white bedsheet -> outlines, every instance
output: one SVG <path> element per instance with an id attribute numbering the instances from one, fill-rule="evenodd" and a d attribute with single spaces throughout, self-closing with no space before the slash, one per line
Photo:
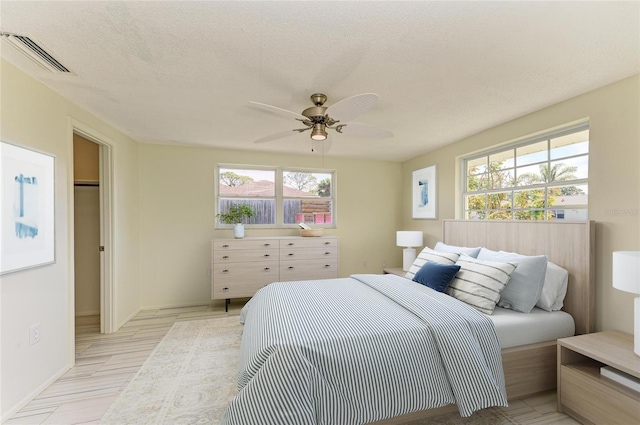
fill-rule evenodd
<path id="1" fill-rule="evenodd" d="M 549 312 L 536 308 L 527 314 L 518 312 L 500 307 L 496 307 L 492 315 L 487 316 L 494 322 L 499 342 L 502 349 L 518 346 L 553 340 L 561 338 L 575 335 L 575 324 L 572 316 L 565 312 L 561 311 Z"/>

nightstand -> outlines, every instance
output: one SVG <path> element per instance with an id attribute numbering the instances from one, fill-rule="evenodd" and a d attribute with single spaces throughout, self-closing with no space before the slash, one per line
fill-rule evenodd
<path id="1" fill-rule="evenodd" d="M 633 350 L 633 335 L 617 331 L 607 331 L 559 339 L 557 343 L 558 357 L 558 380 L 557 385 L 558 411 L 564 412 L 585 424 L 631 424 L 640 422 L 640 393 L 611 379 L 601 376 L 600 367 L 608 366 L 636 378 L 640 378 L 640 357 L 636 356 Z"/>
<path id="2" fill-rule="evenodd" d="M 383 272 L 386 274 L 393 274 L 398 276 L 405 277 L 405 276 L 407 272 L 405 271 L 401 268 L 383 268 Z"/>

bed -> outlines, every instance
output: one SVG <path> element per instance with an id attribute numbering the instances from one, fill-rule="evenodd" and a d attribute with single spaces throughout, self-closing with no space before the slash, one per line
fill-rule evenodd
<path id="1" fill-rule="evenodd" d="M 319 285 L 277 283 L 264 291 L 267 295 L 282 285 L 286 297 L 295 298 L 294 303 L 282 304 L 276 295 L 258 297 L 267 299 L 261 309 L 266 312 L 257 319 L 254 312 L 252 329 L 246 328 L 243 344 L 262 346 L 258 351 L 242 353 L 241 364 L 249 365 L 241 373 L 239 386 L 243 389 L 232 403 L 223 423 L 240 423 L 238 412 L 254 409 L 257 417 L 282 408 L 300 405 L 305 413 L 296 418 L 267 420 L 263 423 L 357 423 L 400 424 L 458 409 L 464 417 L 484 407 L 506 405 L 506 398 L 515 398 L 553 388 L 556 384 L 556 348 L 555 339 L 500 348 L 506 335 L 499 336 L 480 314 L 456 306 L 446 295 L 429 291 L 414 295 L 411 281 L 399 277 L 362 275 L 328 281 L 318 290 Z M 576 334 L 591 332 L 593 324 L 593 286 L 592 281 L 593 223 L 513 222 L 478 222 L 447 220 L 443 224 L 444 243 L 458 246 L 480 246 L 528 255 L 543 254 L 569 272 L 569 282 L 563 310 L 571 315 Z M 389 353 L 370 359 L 365 350 L 351 340 L 333 357 L 340 359 L 340 364 L 322 368 L 331 356 L 319 355 L 316 345 L 332 346 L 331 350 L 337 350 L 331 336 L 339 328 L 323 331 L 321 311 L 314 311 L 312 303 L 293 312 L 304 320 L 304 333 L 291 324 L 292 332 L 301 333 L 296 337 L 309 340 L 303 349 L 291 349 L 290 335 L 278 325 L 269 328 L 267 322 L 273 320 L 279 323 L 278 311 L 300 307 L 299 294 L 305 293 L 322 300 L 330 316 L 340 317 L 345 328 L 362 327 L 363 338 L 381 347 L 387 344 L 394 348 L 397 359 L 391 359 Z M 351 370 L 358 369 L 357 363 L 347 363 L 351 369 L 342 372 L 344 383 L 333 381 L 333 377 L 341 374 L 342 360 L 350 357 L 361 358 L 378 374 L 368 382 L 353 382 Z M 428 368 L 400 369 L 394 364 L 413 364 L 417 353 L 428 352 L 430 345 L 445 347 L 440 353 L 461 352 L 462 359 L 427 361 L 431 356 L 423 356 L 422 361 Z M 412 339 L 396 341 L 396 336 L 403 333 L 413 335 L 422 316 L 433 316 L 443 329 L 430 325 L 429 333 L 434 339 L 428 343 Z M 331 417 L 331 411 L 341 410 L 344 403 L 360 406 L 369 403 L 377 415 L 349 417 L 352 413 Z M 379 327 L 389 322 L 385 317 L 402 317 L 398 325 L 381 336 L 373 334 L 367 326 L 376 316 L 382 318 Z M 413 393 L 409 389 L 416 386 L 445 388 L 434 376 L 447 375 L 452 381 L 451 390 L 432 391 L 429 396 L 420 391 Z M 354 296 L 366 299 L 363 305 L 383 307 L 357 310 L 351 316 L 347 312 L 355 286 L 366 288 Z M 476 369 L 464 370 L 469 382 L 468 388 L 457 374 L 461 364 L 473 363 L 471 352 L 479 349 L 477 357 L 483 359 Z M 465 323 L 451 322 L 435 309 L 439 304 Z M 301 398 L 279 396 L 297 385 L 304 385 Z M 497 311 L 495 319 L 508 323 L 515 321 L 507 312 Z M 473 341 L 465 343 L 447 334 L 470 334 Z M 382 305 L 378 293 L 392 299 L 391 304 Z M 332 407 L 324 414 L 317 400 Z M 416 408 L 429 397 L 428 405 L 436 408 Z M 258 386 L 261 379 L 267 381 L 262 388 Z M 252 331 L 253 327 L 265 326 L 259 331 Z M 399 379 L 394 379 L 398 373 L 406 373 Z M 276 374 L 279 382 L 270 381 Z M 394 303 L 404 305 L 396 310 Z M 396 393 L 403 393 L 402 398 L 396 398 Z M 266 341 L 264 333 L 272 333 Z M 385 397 L 394 398 L 385 404 Z M 356 327 L 353 322 L 362 319 Z M 448 327 L 454 332 L 442 331 Z"/>

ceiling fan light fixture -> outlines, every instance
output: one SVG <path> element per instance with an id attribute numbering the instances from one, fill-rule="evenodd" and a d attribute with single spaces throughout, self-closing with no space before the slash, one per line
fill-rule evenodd
<path id="1" fill-rule="evenodd" d="M 327 134 L 325 130 L 325 126 L 322 124 L 315 124 L 313 127 L 311 135 L 311 139 L 313 140 L 320 141 L 326 140 L 327 136 Z"/>

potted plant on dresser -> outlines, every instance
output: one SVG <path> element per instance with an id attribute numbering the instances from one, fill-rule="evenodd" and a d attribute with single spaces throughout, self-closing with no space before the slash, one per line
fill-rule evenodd
<path id="1" fill-rule="evenodd" d="M 220 222 L 234 225 L 234 238 L 244 238 L 244 225 L 243 223 L 246 218 L 250 218 L 256 215 L 255 210 L 250 206 L 246 204 L 232 204 L 226 213 L 220 213 L 216 215 Z"/>

